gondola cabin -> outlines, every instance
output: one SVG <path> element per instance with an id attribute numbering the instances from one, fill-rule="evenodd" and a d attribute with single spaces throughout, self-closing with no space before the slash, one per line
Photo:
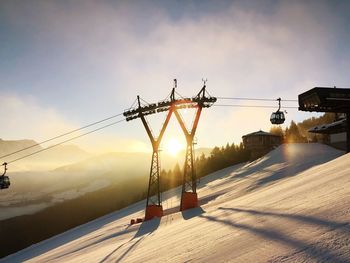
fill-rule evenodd
<path id="1" fill-rule="evenodd" d="M 8 176 L 3 176 L 5 175 L 1 176 L 0 177 L 0 189 L 4 189 L 9 188 L 10 184 L 10 180 Z"/>
<path id="2" fill-rule="evenodd" d="M 277 111 L 272 113 L 270 118 L 270 122 L 273 124 L 280 125 L 278 124 L 283 124 L 285 120 L 285 116 L 283 112 L 284 111 L 280 111 L 281 107 L 281 98 L 278 98 L 277 100 L 279 104 L 278 110 Z"/>
<path id="3" fill-rule="evenodd" d="M 9 188 L 10 184 L 10 180 L 8 176 L 5 175 L 7 170 L 7 163 L 5 163 L 7 162 L 3 163 L 4 168 L 4 172 L 1 176 L 0 174 L 0 189 L 4 189 Z"/>
<path id="4" fill-rule="evenodd" d="M 283 112 L 281 111 L 276 111 L 271 114 L 270 121 L 273 124 L 277 124 L 275 125 L 283 124 L 285 120 L 285 116 Z"/>

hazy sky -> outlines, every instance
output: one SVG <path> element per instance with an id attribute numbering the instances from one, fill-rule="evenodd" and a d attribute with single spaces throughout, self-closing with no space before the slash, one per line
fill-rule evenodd
<path id="1" fill-rule="evenodd" d="M 33 1 L 0 0 L 0 115 L 2 123 L 0 137 L 4 139 L 34 139 L 39 141 L 64 132 L 121 112 L 132 104 L 138 94 L 147 101 L 154 102 L 167 96 L 171 89 L 173 79 L 178 78 L 178 92 L 186 96 L 192 96 L 201 89 L 203 77 L 208 78 L 208 91 L 215 96 L 252 97 L 296 99 L 298 94 L 315 86 L 327 86 L 350 87 L 350 1 L 156 1 Z M 272 110 L 244 108 L 214 108 L 204 109 L 197 136 L 199 147 L 222 145 L 228 142 L 240 142 L 242 135 L 259 129 L 270 130 L 269 116 Z M 122 123 L 75 142 L 88 149 L 98 148 L 117 151 L 132 150 L 144 150 L 149 146 L 148 139 L 140 121 Z M 293 119 L 298 121 L 314 115 L 289 109 L 286 124 Z M 183 141 L 182 134 L 174 119 L 164 139 L 178 136 Z M 232 101 L 233 104 L 258 104 L 262 103 Z"/>

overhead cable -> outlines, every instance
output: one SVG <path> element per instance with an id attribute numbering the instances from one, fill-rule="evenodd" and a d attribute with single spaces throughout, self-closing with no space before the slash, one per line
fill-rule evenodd
<path id="1" fill-rule="evenodd" d="M 259 101 L 276 101 L 277 99 L 258 98 L 254 98 L 238 97 L 217 97 L 217 99 L 230 100 L 242 100 Z M 292 102 L 296 102 L 299 100 L 285 99 L 281 99 L 281 101 Z"/>
<path id="2" fill-rule="evenodd" d="M 245 105 L 229 104 L 215 104 L 212 106 L 217 107 L 241 107 L 258 108 L 276 108 L 276 106 L 262 105 Z M 293 109 L 298 109 L 298 107 L 288 106 L 283 106 L 280 108 Z"/>
<path id="3" fill-rule="evenodd" d="M 80 135 L 74 137 L 63 141 L 59 143 L 53 145 L 46 148 L 41 149 L 32 153 L 26 155 L 15 159 L 8 162 L 6 163 L 9 164 L 18 161 L 31 156 L 39 153 L 53 148 L 68 142 L 79 138 L 95 132 L 111 126 L 119 123 L 123 121 L 125 121 L 125 119 L 121 119 L 121 120 L 114 122 L 111 123 L 98 128 Z"/>
<path id="4" fill-rule="evenodd" d="M 21 149 L 7 154 L 0 157 L 1 158 L 7 157 L 13 155 L 40 145 L 60 138 L 71 134 L 76 132 L 87 128 L 101 123 L 112 119 L 122 115 L 122 113 L 119 114 L 115 115 L 114 115 L 104 119 L 94 122 L 79 128 L 69 131 L 65 133 L 46 140 L 40 142 L 27 147 Z"/>

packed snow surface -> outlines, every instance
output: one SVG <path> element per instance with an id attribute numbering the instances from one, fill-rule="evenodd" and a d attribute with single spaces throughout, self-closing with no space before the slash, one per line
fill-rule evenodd
<path id="1" fill-rule="evenodd" d="M 71 230 L 4 258 L 3 261 L 16 262 L 24 261 L 37 262 L 350 262 L 350 155 L 320 144 L 292 144 L 281 146 L 260 159 L 250 163 L 227 168 L 202 178 L 198 192 L 201 206 L 184 212 L 178 212 L 179 198 L 179 189 L 175 189 L 163 194 L 163 207 L 168 215 L 139 224 L 129 225 L 130 219 L 143 216 L 145 201 L 141 202 Z"/>

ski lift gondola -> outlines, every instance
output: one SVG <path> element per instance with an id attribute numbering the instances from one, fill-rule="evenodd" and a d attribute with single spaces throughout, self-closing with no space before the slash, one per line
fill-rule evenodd
<path id="1" fill-rule="evenodd" d="M 4 172 L 0 177 L 0 189 L 4 189 L 9 188 L 10 184 L 10 180 L 9 177 L 5 175 L 7 170 L 7 165 L 6 161 L 3 165 L 4 167 Z"/>
<path id="2" fill-rule="evenodd" d="M 279 98 L 277 99 L 279 103 L 279 107 L 277 111 L 272 113 L 270 119 L 271 123 L 274 124 L 283 124 L 285 120 L 285 116 L 283 112 L 284 111 L 280 111 L 281 105 L 281 98 Z"/>

